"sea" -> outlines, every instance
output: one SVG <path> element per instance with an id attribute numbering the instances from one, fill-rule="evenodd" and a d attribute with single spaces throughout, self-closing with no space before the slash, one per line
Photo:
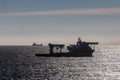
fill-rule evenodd
<path id="1" fill-rule="evenodd" d="M 0 80 L 120 80 L 120 45 L 99 45 L 96 47 L 96 51 L 93 53 L 93 57 L 36 57 L 35 54 L 45 54 L 49 52 L 49 50 L 48 46 L 0 46 Z"/>

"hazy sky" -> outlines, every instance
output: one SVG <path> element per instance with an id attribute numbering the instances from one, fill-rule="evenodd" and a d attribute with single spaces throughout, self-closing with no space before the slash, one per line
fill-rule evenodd
<path id="1" fill-rule="evenodd" d="M 0 44 L 2 45 L 17 44 L 32 44 L 32 42 L 34 42 L 46 44 L 50 42 L 55 43 L 64 43 L 68 44 L 72 42 L 73 43 L 76 41 L 79 36 L 83 39 L 81 40 L 92 41 L 97 41 L 101 43 L 120 43 L 120 0 L 0 0 Z"/>

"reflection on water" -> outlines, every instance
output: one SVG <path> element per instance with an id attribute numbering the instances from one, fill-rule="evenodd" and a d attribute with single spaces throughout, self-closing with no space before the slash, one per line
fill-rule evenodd
<path id="1" fill-rule="evenodd" d="M 9 47 L 1 46 L 0 49 L 0 80 L 4 79 L 5 80 L 28 80 L 113 80 L 120 79 L 120 57 L 119 59 L 120 53 L 120 46 L 116 45 L 106 46 L 104 45 L 100 45 L 96 52 L 93 55 L 93 57 L 48 57 L 50 58 L 42 57 L 35 57 L 34 54 L 39 53 L 48 53 L 48 47 L 42 47 L 20 46 L 7 46 Z"/>

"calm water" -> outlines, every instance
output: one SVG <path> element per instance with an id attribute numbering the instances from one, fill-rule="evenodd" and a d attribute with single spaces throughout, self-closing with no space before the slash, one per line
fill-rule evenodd
<path id="1" fill-rule="evenodd" d="M 120 80 L 120 46 L 118 45 L 101 45 L 96 48 L 96 52 L 94 52 L 93 57 L 68 57 L 70 58 L 64 57 L 48 57 L 50 58 L 42 57 L 35 57 L 34 53 L 48 53 L 48 47 L 40 47 L 22 46 L 1 46 L 0 49 L 0 80 Z"/>

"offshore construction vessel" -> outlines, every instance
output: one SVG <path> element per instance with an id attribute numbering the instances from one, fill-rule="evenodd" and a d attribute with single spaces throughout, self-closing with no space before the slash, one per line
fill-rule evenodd
<path id="1" fill-rule="evenodd" d="M 50 44 L 52 43 L 48 44 L 50 49 L 49 50 L 49 54 L 35 54 L 35 56 L 40 57 L 77 57 L 88 56 L 92 56 L 92 55 L 95 50 L 95 45 L 98 45 L 98 42 L 86 42 L 84 41 L 83 43 L 79 37 L 76 45 L 71 45 L 67 46 L 67 48 L 68 52 L 64 52 L 62 51 L 65 45 L 63 44 Z M 60 51 L 56 52 L 53 50 L 56 49 Z"/>

